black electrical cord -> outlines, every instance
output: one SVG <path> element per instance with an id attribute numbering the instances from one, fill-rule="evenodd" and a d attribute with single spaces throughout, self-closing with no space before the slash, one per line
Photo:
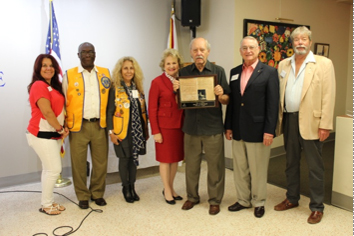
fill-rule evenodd
<path id="1" fill-rule="evenodd" d="M 181 19 L 177 17 L 176 10 L 176 2 L 177 1 L 173 0 L 174 9 L 175 15 L 176 20 L 181 21 Z"/>
<path id="2" fill-rule="evenodd" d="M 81 226 L 87 217 L 93 212 L 101 213 L 104 211 L 100 209 L 94 209 L 90 207 L 89 207 L 91 210 L 83 219 L 80 223 L 78 227 L 74 230 L 73 227 L 69 226 L 60 226 L 54 229 L 52 233 L 53 233 L 54 236 L 67 236 L 72 234 L 76 232 Z M 0 193 L 42 193 L 41 191 L 37 191 L 19 190 L 14 190 L 12 191 L 0 191 Z M 56 231 L 63 228 L 67 228 L 71 229 L 67 232 L 61 235 L 55 233 L 55 231 Z M 52 192 L 63 197 L 70 201 L 76 205 L 79 206 L 78 204 L 70 199 L 64 195 L 57 192 Z M 48 234 L 44 233 L 37 233 L 32 236 L 44 235 L 48 236 Z"/>

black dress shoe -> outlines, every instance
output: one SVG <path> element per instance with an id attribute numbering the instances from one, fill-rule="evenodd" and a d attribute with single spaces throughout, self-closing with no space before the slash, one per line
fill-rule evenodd
<path id="1" fill-rule="evenodd" d="M 259 206 L 261 207 L 255 207 L 254 212 L 255 217 L 260 218 L 264 215 L 265 211 L 265 210 L 264 206 Z"/>
<path id="2" fill-rule="evenodd" d="M 175 200 L 169 200 L 165 199 L 166 203 L 171 204 L 169 205 L 173 205 L 176 204 Z"/>
<path id="3" fill-rule="evenodd" d="M 84 201 L 79 201 L 79 207 L 82 209 L 88 209 L 89 208 L 89 204 L 87 200 L 82 200 Z"/>
<path id="4" fill-rule="evenodd" d="M 240 211 L 240 210 L 249 208 L 251 207 L 245 207 L 240 204 L 237 202 L 236 203 L 228 207 L 228 210 L 231 211 Z"/>
<path id="5" fill-rule="evenodd" d="M 104 198 L 101 198 L 95 199 L 92 198 L 90 199 L 96 203 L 96 205 L 103 206 L 107 205 L 107 204 Z"/>
<path id="6" fill-rule="evenodd" d="M 176 200 L 182 200 L 184 199 L 180 196 L 175 196 L 177 197 L 173 196 L 173 199 Z"/>
<path id="7" fill-rule="evenodd" d="M 170 204 L 171 205 L 177 204 L 176 203 L 174 199 L 172 200 L 168 200 L 166 199 L 164 194 L 164 190 L 163 189 L 162 193 L 165 199 L 166 203 Z"/>
<path id="8" fill-rule="evenodd" d="M 122 189 L 123 195 L 125 199 L 125 201 L 129 203 L 133 203 L 134 201 L 134 200 L 131 194 L 130 187 L 131 186 L 124 186 Z"/>

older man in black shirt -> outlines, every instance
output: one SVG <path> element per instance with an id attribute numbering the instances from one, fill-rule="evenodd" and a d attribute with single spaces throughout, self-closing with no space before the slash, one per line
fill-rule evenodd
<path id="1" fill-rule="evenodd" d="M 208 189 L 209 199 L 208 201 L 210 205 L 209 214 L 214 215 L 218 214 L 220 210 L 219 206 L 221 202 L 224 192 L 225 165 L 224 148 L 222 111 L 221 106 L 213 108 L 193 109 L 185 109 L 185 116 L 183 128 L 184 135 L 184 143 L 186 170 L 186 177 L 187 195 L 188 199 L 181 208 L 184 210 L 189 210 L 199 203 L 200 199 L 198 192 L 200 169 L 203 149 L 208 167 Z M 194 63 L 181 69 L 180 76 L 201 75 L 206 75 L 217 74 L 217 84 L 214 89 L 214 92 L 221 104 L 228 104 L 230 89 L 227 82 L 225 73 L 223 68 L 213 64 L 208 61 L 208 56 L 210 52 L 210 45 L 206 39 L 202 38 L 194 38 L 190 44 L 190 53 Z M 175 90 L 179 88 L 179 83 L 175 81 L 174 88 Z"/>

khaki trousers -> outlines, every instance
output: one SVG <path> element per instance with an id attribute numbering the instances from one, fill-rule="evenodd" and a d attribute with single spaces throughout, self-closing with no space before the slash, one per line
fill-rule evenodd
<path id="1" fill-rule="evenodd" d="M 192 135 L 184 134 L 184 141 L 185 163 L 186 172 L 185 176 L 186 178 L 187 196 L 189 201 L 195 202 L 199 201 L 200 197 L 198 191 L 199 185 L 199 181 L 202 157 L 202 151 L 204 150 L 208 169 L 207 178 L 208 192 L 209 198 L 208 202 L 212 205 L 219 205 L 223 197 L 225 181 L 225 168 L 224 143 L 223 134 L 204 136 Z"/>
<path id="2" fill-rule="evenodd" d="M 233 171 L 234 175 L 234 180 L 238 201 L 242 206 L 249 207 L 253 206 L 255 207 L 264 206 L 266 198 L 267 192 L 267 178 L 268 168 L 270 153 L 270 146 L 266 146 L 262 143 L 252 143 L 248 142 L 232 140 Z"/>
<path id="3" fill-rule="evenodd" d="M 85 200 L 89 200 L 91 197 L 95 199 L 103 197 L 105 190 L 105 183 L 107 171 L 108 151 L 108 137 L 105 129 L 101 128 L 99 125 L 99 121 L 93 122 L 83 120 L 82 128 L 80 132 L 70 132 L 69 138 L 70 142 L 71 158 L 73 181 L 76 194 L 79 201 Z M 88 145 L 90 149 L 92 160 L 92 165 L 91 178 L 89 188 L 87 186 L 87 178 L 86 174 L 87 170 L 87 159 Z"/>

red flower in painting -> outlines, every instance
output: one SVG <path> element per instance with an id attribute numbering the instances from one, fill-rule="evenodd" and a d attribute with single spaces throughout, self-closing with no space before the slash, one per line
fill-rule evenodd
<path id="1" fill-rule="evenodd" d="M 274 35 L 273 33 L 273 42 L 277 43 L 279 40 L 279 35 L 275 33 Z"/>
<path id="2" fill-rule="evenodd" d="M 272 59 L 268 61 L 268 65 L 272 67 L 274 67 L 275 62 L 274 61 L 273 59 Z"/>

